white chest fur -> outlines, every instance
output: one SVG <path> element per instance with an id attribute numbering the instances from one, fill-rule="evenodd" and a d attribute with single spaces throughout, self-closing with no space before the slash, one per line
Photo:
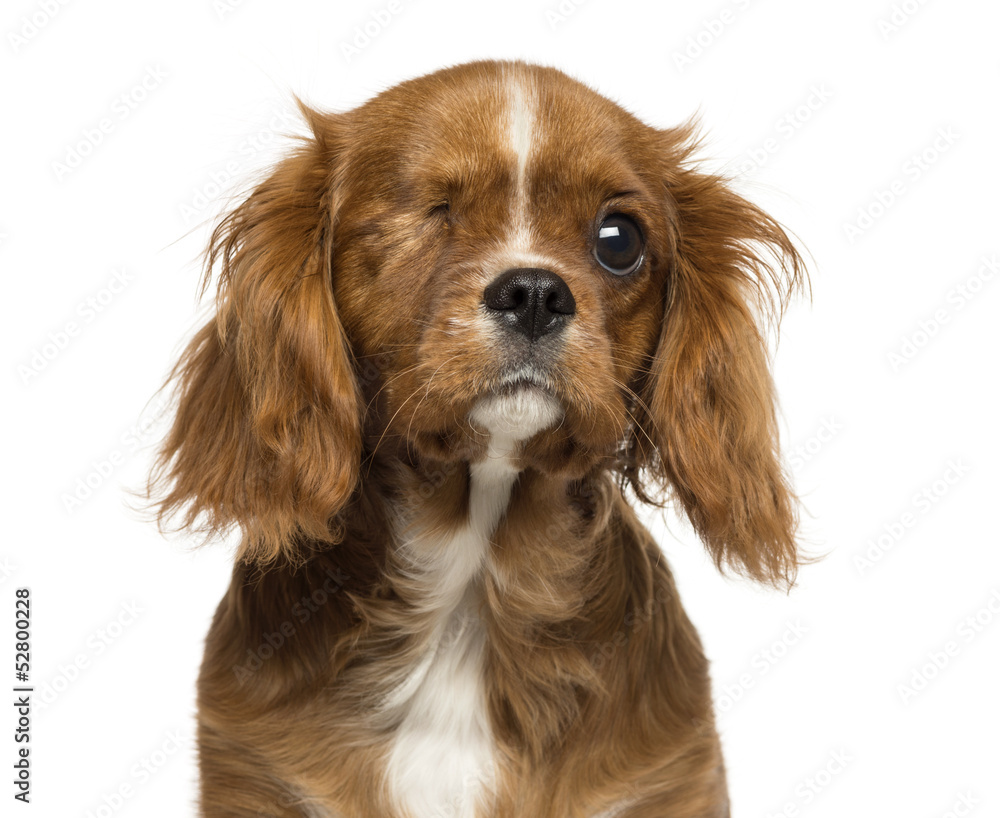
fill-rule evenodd
<path id="1" fill-rule="evenodd" d="M 483 673 L 484 629 L 477 612 L 478 602 L 477 579 L 487 557 L 492 536 L 507 507 L 518 471 L 513 458 L 522 441 L 554 423 L 562 413 L 556 401 L 542 391 L 531 388 L 481 402 L 472 413 L 473 423 L 491 433 L 488 457 L 470 466 L 469 516 L 464 524 L 445 537 L 411 536 L 402 547 L 411 581 L 420 586 L 419 605 L 430 621 L 428 647 L 384 705 L 401 717 L 387 764 L 387 782 L 394 801 L 410 818 L 474 818 L 478 805 L 487 805 L 495 777 L 493 741 L 486 706 Z"/>

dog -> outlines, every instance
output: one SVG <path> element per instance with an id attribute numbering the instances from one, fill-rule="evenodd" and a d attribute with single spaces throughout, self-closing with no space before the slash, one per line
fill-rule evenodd
<path id="1" fill-rule="evenodd" d="M 658 545 L 636 517 L 635 504 L 677 504 L 719 568 L 775 587 L 791 587 L 802 559 L 796 547 L 797 501 L 781 466 L 766 328 L 806 279 L 801 255 L 781 225 L 696 162 L 696 126 L 655 129 L 557 69 L 519 62 L 484 61 L 452 67 L 394 86 L 347 113 L 324 113 L 300 103 L 309 134 L 215 228 L 206 257 L 206 281 L 217 270 L 216 311 L 183 352 L 172 374 L 177 413 L 151 474 L 150 489 L 162 524 L 212 535 L 240 532 L 232 582 L 212 621 L 198 684 L 198 741 L 203 815 L 350 818 L 714 818 L 729 815 L 724 766 L 713 716 L 707 660 Z"/>

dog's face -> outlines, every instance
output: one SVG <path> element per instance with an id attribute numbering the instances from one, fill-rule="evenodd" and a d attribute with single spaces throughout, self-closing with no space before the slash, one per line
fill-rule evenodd
<path id="1" fill-rule="evenodd" d="M 558 71 L 517 63 L 473 63 L 398 85 L 351 112 L 330 115 L 304 109 L 313 135 L 219 225 L 210 248 L 209 267 L 221 261 L 218 317 L 193 342 L 177 371 L 182 393 L 177 424 L 162 454 L 162 479 L 172 484 L 161 510 L 187 509 L 186 523 L 202 518 L 214 529 L 237 523 L 247 532 L 246 558 L 266 560 L 293 554 L 303 539 L 336 540 L 337 518 L 362 480 L 359 463 L 387 440 L 420 458 L 475 461 L 498 422 L 534 425 L 540 430 L 523 446 L 522 465 L 559 479 L 605 470 L 615 472 L 645 499 L 665 488 L 675 495 L 715 559 L 763 580 L 787 579 L 794 565 L 794 507 L 777 459 L 772 388 L 755 307 L 780 304 L 800 279 L 800 259 L 782 229 L 767 215 L 691 164 L 691 128 L 656 130 Z"/>
<path id="2" fill-rule="evenodd" d="M 515 65 L 488 69 L 478 65 L 398 86 L 360 109 L 327 124 L 347 138 L 334 228 L 333 287 L 336 306 L 356 355 L 379 358 L 384 377 L 379 379 L 379 413 L 392 420 L 389 431 L 434 457 L 472 457 L 483 436 L 469 416 L 479 400 L 499 393 L 527 406 L 542 393 L 556 398 L 562 421 L 525 447 L 524 460 L 540 468 L 586 469 L 599 457 L 612 458 L 630 426 L 631 389 L 649 362 L 660 333 L 675 242 L 676 213 L 667 191 L 660 135 L 603 98 L 554 71 L 531 70 Z"/>

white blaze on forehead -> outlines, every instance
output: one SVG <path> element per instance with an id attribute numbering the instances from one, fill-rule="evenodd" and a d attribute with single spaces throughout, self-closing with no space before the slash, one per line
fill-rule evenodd
<path id="1" fill-rule="evenodd" d="M 531 222 L 528 205 L 528 167 L 534 145 L 537 127 L 535 114 L 537 103 L 535 92 L 527 72 L 515 71 L 506 76 L 507 96 L 506 128 L 507 144 L 516 162 L 516 190 L 511 209 L 511 231 L 507 241 L 508 246 L 526 254 L 530 253 L 533 242 L 531 236 Z"/>
<path id="2" fill-rule="evenodd" d="M 486 285 L 496 276 L 510 268 L 531 267 L 558 271 L 559 262 L 539 249 L 540 243 L 528 196 L 530 163 L 539 141 L 538 96 L 531 73 L 514 66 L 503 77 L 506 105 L 501 126 L 508 153 L 514 164 L 516 186 L 510 205 L 510 220 L 504 233 L 497 237 L 497 244 L 483 255 L 483 269 L 487 272 Z"/>
<path id="3" fill-rule="evenodd" d="M 522 74 L 508 78 L 508 96 L 507 129 L 508 143 L 517 160 L 518 182 L 518 197 L 522 198 L 525 191 L 526 173 L 534 139 L 535 125 L 534 113 L 536 104 L 535 97 L 527 78 Z"/>

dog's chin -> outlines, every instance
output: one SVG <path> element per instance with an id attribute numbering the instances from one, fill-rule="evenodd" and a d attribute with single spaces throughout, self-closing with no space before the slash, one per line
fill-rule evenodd
<path id="1" fill-rule="evenodd" d="M 531 379 L 518 379 L 506 383 L 478 400 L 469 415 L 470 425 L 479 432 L 489 433 L 488 442 L 481 457 L 493 457 L 511 454 L 522 468 L 530 468 L 543 474 L 568 478 L 580 478 L 614 454 L 613 440 L 606 445 L 596 448 L 584 442 L 578 432 L 574 409 L 550 386 Z"/>
<path id="2" fill-rule="evenodd" d="M 533 380 L 519 379 L 503 384 L 494 391 L 482 397 L 477 401 L 469 415 L 470 422 L 477 429 L 490 434 L 495 445 L 503 445 L 527 440 L 559 423 L 564 414 L 562 404 L 551 390 Z"/>

